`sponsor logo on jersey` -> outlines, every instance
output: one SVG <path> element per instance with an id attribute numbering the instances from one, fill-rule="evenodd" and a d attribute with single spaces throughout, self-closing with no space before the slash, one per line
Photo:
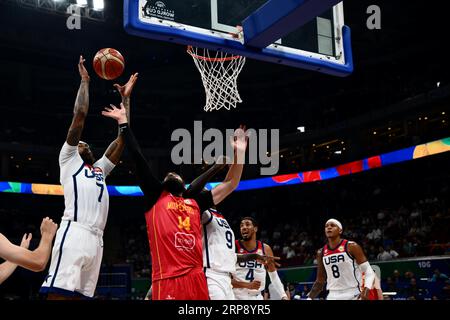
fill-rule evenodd
<path id="1" fill-rule="evenodd" d="M 343 254 L 338 254 L 340 255 L 334 255 L 326 257 L 324 257 L 324 263 L 327 265 L 341 262 L 345 262 L 345 258 Z"/>
<path id="2" fill-rule="evenodd" d="M 339 252 L 344 252 L 345 250 L 344 246 L 340 246 L 338 249 Z"/>
<path id="3" fill-rule="evenodd" d="M 175 233 L 175 247 L 179 249 L 191 250 L 194 248 L 195 244 L 195 238 L 193 235 L 179 232 Z"/>

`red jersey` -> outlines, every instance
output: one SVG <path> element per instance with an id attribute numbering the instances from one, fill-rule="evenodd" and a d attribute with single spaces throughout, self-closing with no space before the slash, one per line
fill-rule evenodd
<path id="1" fill-rule="evenodd" d="M 154 206 L 145 214 L 147 225 L 147 230 L 152 259 L 152 281 L 156 281 L 181 276 L 194 269 L 203 269 L 202 241 L 202 235 L 200 217 L 200 209 L 197 203 L 194 199 L 187 199 L 175 196 L 168 192 L 163 191 Z"/>

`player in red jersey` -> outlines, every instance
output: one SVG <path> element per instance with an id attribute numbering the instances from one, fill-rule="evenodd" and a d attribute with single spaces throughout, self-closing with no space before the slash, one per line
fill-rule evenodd
<path id="1" fill-rule="evenodd" d="M 144 157 L 131 129 L 128 124 L 127 116 L 124 108 L 112 107 L 104 111 L 103 115 L 110 117 L 118 121 L 121 132 L 124 136 L 131 156 L 136 165 L 139 184 L 144 194 L 146 205 L 146 213 L 147 229 L 150 245 L 152 261 L 152 300 L 209 300 L 206 278 L 203 269 L 202 234 L 200 217 L 202 212 L 221 202 L 238 186 L 243 168 L 243 164 L 231 164 L 226 179 L 211 191 L 203 191 L 186 196 L 185 184 L 182 178 L 176 173 L 169 172 L 162 183 L 152 174 L 150 167 Z M 243 160 L 247 144 L 244 127 L 235 131 L 236 140 L 232 141 L 236 157 Z"/>

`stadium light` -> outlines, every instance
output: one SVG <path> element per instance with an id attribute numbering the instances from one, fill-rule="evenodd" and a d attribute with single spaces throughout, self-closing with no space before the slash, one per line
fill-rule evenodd
<path id="1" fill-rule="evenodd" d="M 297 129 L 300 133 L 304 133 L 305 131 L 305 127 L 304 126 L 301 126 L 297 127 Z"/>
<path id="2" fill-rule="evenodd" d="M 82 6 L 86 6 L 88 5 L 87 0 L 78 0 L 76 1 L 77 5 L 81 7 Z"/>
<path id="3" fill-rule="evenodd" d="M 93 9 L 97 11 L 100 11 L 104 9 L 104 0 L 93 0 Z"/>

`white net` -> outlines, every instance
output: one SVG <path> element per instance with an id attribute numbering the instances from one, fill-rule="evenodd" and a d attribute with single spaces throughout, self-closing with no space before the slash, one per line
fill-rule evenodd
<path id="1" fill-rule="evenodd" d="M 206 103 L 204 107 L 204 111 L 209 111 L 218 110 L 224 108 L 228 110 L 232 108 L 236 108 L 237 103 L 243 102 L 238 92 L 237 81 L 238 77 L 245 63 L 245 57 L 232 55 L 224 52 L 218 52 L 212 53 L 207 49 L 196 48 L 189 46 L 187 51 L 192 57 L 200 73 L 205 90 L 206 96 Z"/>

